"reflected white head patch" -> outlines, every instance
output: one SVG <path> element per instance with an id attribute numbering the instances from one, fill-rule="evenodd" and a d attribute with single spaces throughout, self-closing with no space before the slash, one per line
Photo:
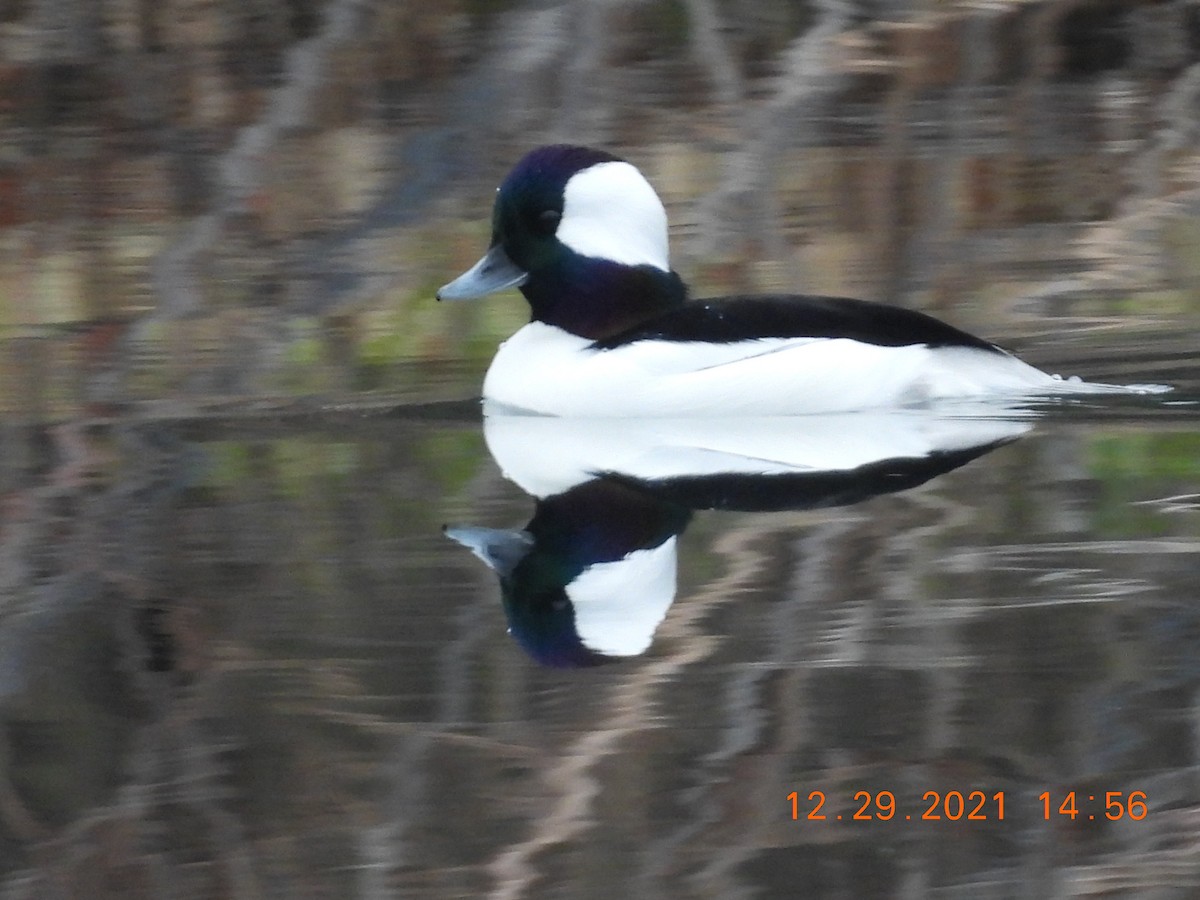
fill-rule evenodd
<path id="1" fill-rule="evenodd" d="M 573 605 L 576 631 L 582 643 L 589 649 L 612 656 L 632 656 L 644 652 L 650 645 L 656 628 L 666 615 L 676 593 L 676 540 L 673 536 L 657 547 L 633 551 L 622 559 L 591 566 L 565 588 Z"/>

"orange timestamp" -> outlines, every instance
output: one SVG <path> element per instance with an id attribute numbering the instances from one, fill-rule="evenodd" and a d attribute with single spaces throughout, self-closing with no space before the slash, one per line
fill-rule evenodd
<path id="1" fill-rule="evenodd" d="M 895 794 L 889 790 L 871 791 L 861 790 L 853 793 L 853 803 L 858 805 L 854 811 L 845 815 L 825 811 L 826 795 L 824 791 L 814 790 L 807 795 L 808 801 L 806 819 L 812 821 L 840 820 L 863 821 L 886 821 L 898 817 L 903 820 L 957 820 L 978 821 L 1003 820 L 1005 811 L 1005 795 L 1003 791 L 996 792 L 989 797 L 985 792 L 977 790 L 965 793 L 955 790 L 944 792 L 929 790 L 922 795 L 923 808 L 916 808 L 909 813 L 898 812 Z M 799 820 L 803 811 L 799 792 L 793 791 L 787 795 L 793 820 Z"/>
<path id="2" fill-rule="evenodd" d="M 1042 805 L 1043 817 L 1048 820 L 1055 816 L 1072 820 L 1080 819 L 1092 821 L 1103 818 L 1112 821 L 1127 818 L 1138 821 L 1145 819 L 1149 812 L 1147 793 L 1139 790 L 1128 792 L 1112 791 L 1084 794 L 1071 790 L 1062 795 L 1061 802 L 1057 796 L 1048 791 L 1041 793 L 1038 798 Z"/>
<path id="3" fill-rule="evenodd" d="M 852 811 L 834 813 L 825 809 L 828 795 L 822 790 L 813 790 L 807 796 L 807 803 L 802 802 L 800 792 L 792 791 L 787 796 L 793 820 L 826 821 L 832 820 L 867 821 L 909 820 L 926 821 L 1004 821 L 1006 809 L 1006 795 L 1003 790 L 989 794 L 984 791 L 925 791 L 920 804 L 905 812 L 898 807 L 895 794 L 887 790 L 872 791 L 860 790 L 853 794 Z M 1114 791 L 1084 795 L 1072 790 L 1060 795 L 1045 791 L 1039 797 L 1043 819 L 1060 818 L 1090 820 L 1105 819 L 1114 821 L 1126 818 L 1139 821 L 1146 818 L 1149 812 L 1147 793 L 1135 790 L 1130 792 Z"/>

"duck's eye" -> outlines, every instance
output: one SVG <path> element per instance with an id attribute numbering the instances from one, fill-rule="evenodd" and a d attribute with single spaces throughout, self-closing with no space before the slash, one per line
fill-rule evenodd
<path id="1" fill-rule="evenodd" d="M 561 213 L 552 209 L 547 209 L 538 214 L 535 220 L 535 226 L 539 233 L 549 236 L 555 233 L 561 218 Z"/>

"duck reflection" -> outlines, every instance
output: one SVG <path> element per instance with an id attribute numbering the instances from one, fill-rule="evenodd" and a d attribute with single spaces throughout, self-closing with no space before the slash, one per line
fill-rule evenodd
<path id="1" fill-rule="evenodd" d="M 959 467 L 1017 438 L 1032 426 L 1029 416 L 907 410 L 776 419 L 637 421 L 490 416 L 483 421 L 488 447 L 504 474 L 536 499 L 534 516 L 520 531 L 466 525 L 445 528 L 446 535 L 469 549 L 497 573 L 510 633 L 536 662 L 555 667 L 591 666 L 645 653 L 676 592 L 676 543 L 695 510 L 777 511 L 810 509 L 853 504 L 877 495 L 906 490 Z"/>

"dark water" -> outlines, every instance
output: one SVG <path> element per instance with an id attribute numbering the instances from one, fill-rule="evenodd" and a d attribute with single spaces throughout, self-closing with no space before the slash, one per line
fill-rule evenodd
<path id="1" fill-rule="evenodd" d="M 1200 18 L 1193 3 L 810 4 L 722 2 L 381 4 L 354 0 L 233 7 L 173 1 L 55 12 L 56 4 L 8 4 L 0 22 L 0 898 L 514 897 L 1194 897 L 1200 894 L 1200 368 Z M 607 147 L 637 162 L 663 196 L 672 222 L 672 262 L 697 295 L 803 290 L 884 300 L 933 312 L 1052 370 L 1101 381 L 1170 383 L 1174 394 L 1054 405 L 992 420 L 796 420 L 758 434 L 838 463 L 817 479 L 647 482 L 640 467 L 697 447 L 697 434 L 632 428 L 484 431 L 476 398 L 491 353 L 527 316 L 519 297 L 444 309 L 431 296 L 484 250 L 495 183 L 530 146 L 564 140 Z M 442 532 L 445 524 L 470 530 L 503 579 Z M 579 651 L 564 612 L 615 660 Z M 592 564 L 635 560 L 637 578 Z M 745 439 L 749 424 L 717 429 L 721 441 Z"/>
<path id="2" fill-rule="evenodd" d="M 260 896 L 301 889 L 312 896 L 794 896 L 927 896 L 1091 896 L 1104 889 L 1193 891 L 1200 630 L 1200 417 L 1195 370 L 1175 398 L 1054 408 L 1018 427 L 1027 433 L 921 486 L 842 507 L 770 512 L 696 511 L 678 540 L 678 595 L 645 654 L 584 670 L 539 667 L 507 632 L 496 578 L 440 530 L 445 521 L 522 528 L 535 502 L 503 477 L 485 449 L 478 414 L 469 404 L 372 411 L 333 410 L 173 422 L 98 420 L 6 429 L 5 551 L 9 601 L 3 629 L 4 857 L 13 896 L 45 895 L 56 882 L 145 896 Z"/>

